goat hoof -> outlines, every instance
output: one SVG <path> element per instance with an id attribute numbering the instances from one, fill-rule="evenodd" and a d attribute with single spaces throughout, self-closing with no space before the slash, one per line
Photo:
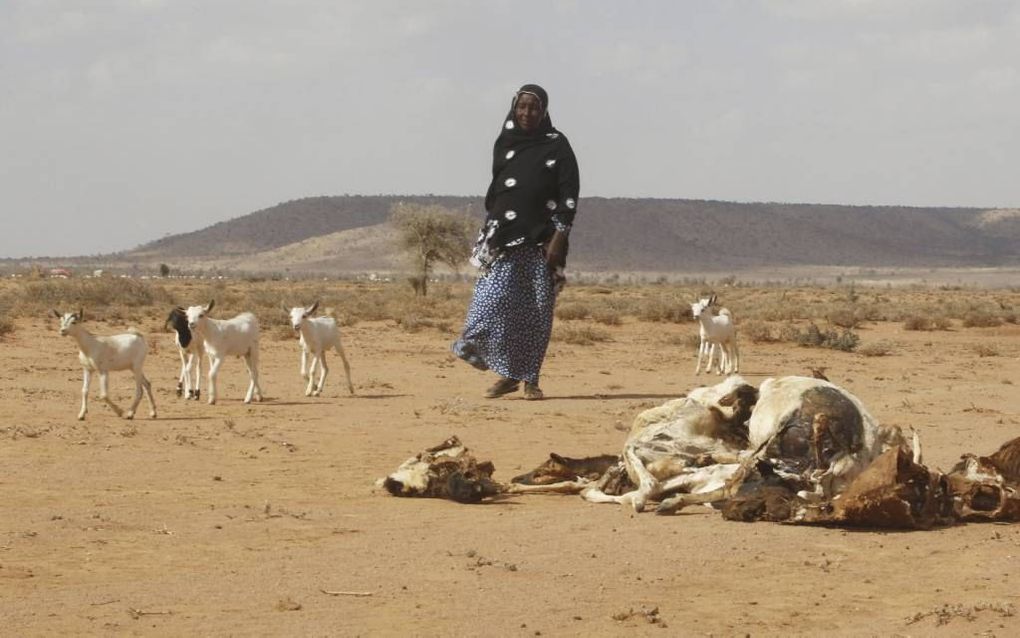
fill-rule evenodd
<path id="1" fill-rule="evenodd" d="M 133 412 L 129 412 L 125 414 L 124 417 L 127 420 L 131 420 L 134 418 L 134 414 Z"/>
<path id="2" fill-rule="evenodd" d="M 85 414 L 80 414 L 77 416 L 77 420 L 81 421 L 85 420 Z"/>

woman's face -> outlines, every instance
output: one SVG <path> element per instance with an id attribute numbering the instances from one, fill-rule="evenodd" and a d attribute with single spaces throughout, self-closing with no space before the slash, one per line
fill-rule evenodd
<path id="1" fill-rule="evenodd" d="M 530 133 L 536 130 L 541 122 L 544 114 L 541 103 L 537 97 L 531 94 L 525 93 L 521 93 L 518 98 L 515 105 L 514 114 L 517 125 L 526 133 Z"/>

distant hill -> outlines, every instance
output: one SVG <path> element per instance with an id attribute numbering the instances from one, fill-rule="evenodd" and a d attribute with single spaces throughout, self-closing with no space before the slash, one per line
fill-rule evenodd
<path id="1" fill-rule="evenodd" d="M 744 203 L 693 200 L 590 197 L 582 199 L 571 241 L 570 267 L 590 271 L 689 271 L 736 270 L 775 266 L 974 267 L 1017 265 L 1020 252 L 1020 209 L 876 207 L 769 203 Z M 190 267 L 261 271 L 327 272 L 399 269 L 402 262 L 393 245 L 387 220 L 392 205 L 398 201 L 440 205 L 482 218 L 482 198 L 446 196 L 321 196 L 291 201 L 188 233 L 166 237 L 119 255 L 130 261 L 178 263 L 187 258 Z"/>

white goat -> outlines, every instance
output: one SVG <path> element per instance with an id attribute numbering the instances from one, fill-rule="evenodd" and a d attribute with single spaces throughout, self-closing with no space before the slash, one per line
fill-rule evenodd
<path id="1" fill-rule="evenodd" d="M 156 418 L 156 410 L 150 383 L 143 373 L 143 365 L 147 352 L 147 345 L 143 336 L 132 328 L 128 333 L 109 336 L 93 336 L 81 324 L 84 320 L 83 309 L 76 313 L 61 313 L 53 309 L 53 313 L 60 321 L 59 333 L 63 336 L 71 335 L 79 345 L 79 359 L 83 368 L 82 405 L 77 419 L 84 420 L 87 410 L 87 399 L 92 372 L 98 373 L 100 381 L 100 399 L 107 403 L 117 416 L 132 419 L 139 404 L 144 390 L 150 406 L 150 417 Z M 130 408 L 125 414 L 108 396 L 108 372 L 130 369 L 135 377 L 135 396 Z"/>
<path id="2" fill-rule="evenodd" d="M 177 307 L 170 312 L 166 323 L 172 326 L 175 332 L 175 340 L 181 360 L 181 369 L 176 390 L 177 396 L 184 396 L 186 400 L 191 399 L 199 400 L 202 360 L 205 352 L 203 339 L 195 337 L 188 326 L 188 322 L 185 308 Z M 192 371 L 194 367 L 194 372 L 192 381 Z"/>
<path id="3" fill-rule="evenodd" d="M 701 340 L 695 374 L 699 374 L 701 370 L 703 355 L 708 354 L 708 364 L 705 370 L 710 373 L 712 368 L 715 349 L 717 345 L 720 350 L 719 362 L 716 368 L 717 374 L 730 374 L 739 372 L 739 354 L 736 338 L 736 328 L 731 313 L 725 308 L 720 310 L 717 316 L 712 307 L 716 301 L 716 295 L 710 297 L 701 299 L 691 306 L 693 316 L 699 323 L 699 329 Z"/>
<path id="4" fill-rule="evenodd" d="M 205 306 L 192 306 L 185 310 L 189 328 L 203 340 L 205 349 L 210 359 L 210 366 L 208 374 L 208 404 L 216 403 L 216 378 L 225 356 L 243 356 L 250 378 L 250 383 L 243 403 L 249 403 L 253 400 L 262 401 L 258 370 L 259 346 L 259 327 L 255 315 L 249 312 L 242 313 L 229 320 L 218 320 L 205 316 L 214 306 L 214 300 Z"/>
<path id="5" fill-rule="evenodd" d="M 349 393 L 355 393 L 351 380 L 350 367 L 340 340 L 340 331 L 335 319 L 327 316 L 314 318 L 310 316 L 317 308 L 320 302 L 316 301 L 311 307 L 282 308 L 289 314 L 292 327 L 300 334 L 301 356 L 301 376 L 308 381 L 305 396 L 320 396 L 329 369 L 325 357 L 325 352 L 334 347 L 341 358 L 345 371 Z M 314 372 L 317 364 L 321 364 L 321 371 L 318 383 L 314 382 Z M 308 366 L 308 355 L 312 357 Z"/>

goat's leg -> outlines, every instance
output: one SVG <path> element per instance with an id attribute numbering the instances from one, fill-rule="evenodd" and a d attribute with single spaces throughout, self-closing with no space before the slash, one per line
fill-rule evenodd
<path id="1" fill-rule="evenodd" d="M 144 376 L 141 371 L 140 367 L 132 368 L 133 375 L 135 382 L 135 394 L 129 409 L 125 414 L 125 418 L 129 419 L 133 419 L 138 405 L 140 403 L 143 393 L 143 382 Z"/>
<path id="2" fill-rule="evenodd" d="M 150 406 L 150 418 L 157 418 L 157 413 L 150 381 L 143 374 L 142 379 L 143 387 L 146 393 L 147 399 Z"/>
<path id="3" fill-rule="evenodd" d="M 318 384 L 313 393 L 314 396 L 320 396 L 329 370 L 324 351 L 316 354 L 320 364 L 320 376 Z"/>
<path id="4" fill-rule="evenodd" d="M 244 355 L 243 359 L 250 378 L 250 382 L 243 401 L 245 404 L 249 404 L 253 400 L 255 384 L 251 349 L 249 352 Z"/>
<path id="5" fill-rule="evenodd" d="M 577 494 L 581 492 L 584 487 L 592 482 L 584 478 L 579 480 L 562 481 L 554 483 L 542 485 L 529 485 L 512 483 L 504 486 L 503 492 L 509 494 L 548 493 L 571 494 Z"/>
<path id="6" fill-rule="evenodd" d="M 318 353 L 312 352 L 310 355 L 310 365 L 306 376 L 307 384 L 305 392 L 305 396 L 311 396 L 315 390 L 315 380 L 314 373 L 319 361 L 318 357 Z"/>
<path id="7" fill-rule="evenodd" d="M 179 348 L 179 354 L 181 361 L 181 369 L 176 390 L 177 397 L 185 396 L 189 399 L 191 395 L 190 388 L 189 368 L 190 355 L 186 355 L 184 350 Z"/>
<path id="8" fill-rule="evenodd" d="M 731 341 L 732 357 L 732 364 L 730 372 L 733 373 L 738 373 L 739 369 L 740 357 L 735 334 Z"/>
<path id="9" fill-rule="evenodd" d="M 631 501 L 632 506 L 636 512 L 642 512 L 647 501 L 656 494 L 659 482 L 647 469 L 634 450 L 632 446 L 626 445 L 624 449 L 624 457 L 628 466 L 638 475 L 638 486 Z"/>
<path id="10" fill-rule="evenodd" d="M 199 353 L 191 353 L 189 361 L 189 370 L 193 365 L 195 369 L 194 374 L 194 390 L 193 397 L 196 401 L 200 399 L 200 388 L 201 372 L 203 356 Z"/>
<path id="11" fill-rule="evenodd" d="M 346 355 L 341 343 L 338 341 L 335 348 L 341 359 L 344 369 L 349 393 L 353 395 L 355 392 L 352 382 L 350 368 Z"/>
<path id="12" fill-rule="evenodd" d="M 301 365 L 300 370 L 302 378 L 306 380 L 309 378 L 309 372 L 307 369 L 307 363 L 308 351 L 306 347 L 302 344 L 301 353 Z"/>
<path id="13" fill-rule="evenodd" d="M 251 379 L 250 390 L 255 401 L 261 402 L 263 397 L 259 381 L 259 348 L 257 340 L 251 347 L 249 351 L 249 356 L 247 360 L 249 363 L 249 372 Z"/>
<path id="14" fill-rule="evenodd" d="M 706 340 L 702 336 L 699 346 L 697 358 L 697 363 L 695 371 L 695 375 L 699 374 L 701 370 L 702 363 L 703 357 L 707 349 L 707 344 Z M 709 360 L 709 364 L 711 363 Z"/>
<path id="15" fill-rule="evenodd" d="M 745 463 L 728 466 L 718 466 L 707 475 L 696 472 L 691 475 L 678 477 L 666 483 L 663 487 L 663 491 L 676 489 L 691 486 L 703 481 L 699 492 L 678 494 L 662 501 L 656 509 L 657 514 L 674 514 L 689 505 L 710 503 L 731 498 L 737 491 L 746 479 L 750 472 L 751 466 Z M 728 477 L 722 478 L 725 473 L 730 473 Z M 718 485 L 721 479 L 723 485 Z M 724 468 L 723 472 L 717 471 Z"/>
<path id="16" fill-rule="evenodd" d="M 87 412 L 87 399 L 90 385 L 91 375 L 91 371 L 87 368 L 83 368 L 83 376 L 82 399 L 81 407 L 78 416 L 78 420 L 84 420 Z"/>
<path id="17" fill-rule="evenodd" d="M 113 410 L 117 417 L 121 417 L 124 416 L 123 410 L 110 399 L 108 395 L 108 371 L 99 371 L 100 391 L 100 399 L 103 401 Z"/>
<path id="18" fill-rule="evenodd" d="M 182 363 L 181 379 L 178 384 L 177 396 L 183 396 L 185 400 L 189 400 L 193 397 L 192 376 L 192 367 L 194 356 L 191 352 L 180 351 Z"/>
<path id="19" fill-rule="evenodd" d="M 217 395 L 216 378 L 223 361 L 222 357 L 214 357 L 210 356 L 210 365 L 208 373 L 208 404 L 213 405 L 216 401 Z"/>

